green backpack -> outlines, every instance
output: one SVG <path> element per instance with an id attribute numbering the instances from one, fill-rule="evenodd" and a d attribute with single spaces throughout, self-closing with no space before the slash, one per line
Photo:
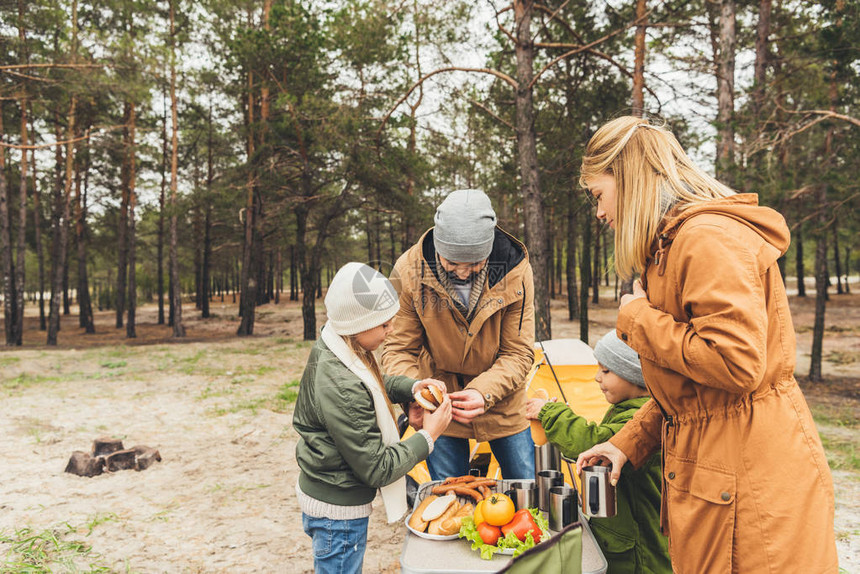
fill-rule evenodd
<path id="1" fill-rule="evenodd" d="M 582 574 L 582 525 L 578 522 L 566 527 L 547 541 L 543 542 L 528 550 L 510 562 L 500 573 L 515 574 L 539 573 L 544 574 L 562 573 L 567 574 Z"/>

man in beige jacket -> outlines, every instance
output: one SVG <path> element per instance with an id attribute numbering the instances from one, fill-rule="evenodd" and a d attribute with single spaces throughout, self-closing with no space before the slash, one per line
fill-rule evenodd
<path id="1" fill-rule="evenodd" d="M 533 275 L 525 245 L 496 226 L 496 216 L 488 196 L 478 189 L 452 191 L 437 209 L 433 227 L 397 261 L 391 279 L 400 296 L 400 310 L 394 319 L 394 331 L 387 337 L 382 357 L 383 369 L 387 374 L 444 380 L 453 405 L 453 420 L 426 461 L 433 480 L 469 473 L 469 438 L 489 442 L 505 478 L 534 478 L 533 444 L 525 414 L 525 379 L 534 361 Z"/>

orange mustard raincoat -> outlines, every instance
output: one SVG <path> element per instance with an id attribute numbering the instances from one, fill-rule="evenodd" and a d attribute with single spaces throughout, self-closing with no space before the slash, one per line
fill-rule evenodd
<path id="1" fill-rule="evenodd" d="M 829 573 L 838 571 L 834 529 L 834 495 L 831 475 L 811 413 L 793 375 L 795 366 L 795 336 L 784 286 L 776 261 L 789 247 L 789 231 L 781 214 L 757 204 L 756 194 L 742 194 L 669 213 L 662 224 L 642 280 L 649 297 L 632 301 L 620 310 L 617 322 L 618 335 L 639 353 L 645 379 L 653 398 L 612 440 L 638 468 L 662 443 L 663 459 L 662 528 L 669 537 L 669 550 L 675 573 Z"/>

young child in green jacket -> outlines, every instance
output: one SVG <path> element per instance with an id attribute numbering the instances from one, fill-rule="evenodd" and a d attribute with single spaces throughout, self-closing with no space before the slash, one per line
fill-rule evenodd
<path id="1" fill-rule="evenodd" d="M 434 442 L 451 422 L 451 400 L 444 394 L 442 405 L 423 416 L 423 429 L 406 440 L 399 440 L 392 404 L 410 402 L 415 391 L 434 384 L 444 392 L 444 384 L 431 378 L 420 381 L 404 376 L 383 376 L 372 352 L 380 345 L 390 331 L 392 319 L 399 309 L 397 294 L 387 278 L 367 265 L 353 262 L 342 267 L 333 279 L 325 299 L 328 320 L 311 352 L 301 382 L 292 424 L 300 436 L 296 449 L 296 458 L 300 471 L 296 491 L 305 531 L 312 539 L 315 573 L 361 573 L 366 544 L 371 502 L 380 490 L 389 523 L 399 520 L 407 511 L 405 475 L 432 451 Z"/>
<path id="2" fill-rule="evenodd" d="M 537 398 L 527 401 L 526 418 L 539 420 L 550 442 L 557 445 L 564 456 L 574 459 L 582 452 L 607 440 L 621 429 L 650 398 L 645 385 L 637 353 L 619 339 L 614 328 L 598 342 L 593 350 L 600 366 L 595 379 L 611 406 L 600 424 L 595 424 L 576 414 L 568 405 Z M 641 573 L 672 573 L 667 539 L 660 531 L 661 488 L 662 480 L 660 456 L 656 454 L 638 470 L 628 464 L 624 467 L 616 489 L 617 515 L 610 518 L 592 518 L 588 521 L 609 565 L 608 572 L 612 574 Z"/>

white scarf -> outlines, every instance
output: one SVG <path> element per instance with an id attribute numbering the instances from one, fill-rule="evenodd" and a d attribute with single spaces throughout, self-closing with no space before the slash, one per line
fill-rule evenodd
<path id="1" fill-rule="evenodd" d="M 330 324 L 326 323 L 322 330 L 321 337 L 324 343 L 347 368 L 360 379 L 370 392 L 373 400 L 376 419 L 381 432 L 383 443 L 388 446 L 398 443 L 400 439 L 398 431 L 387 402 L 379 383 L 364 363 L 349 346 L 340 335 L 336 334 Z M 404 476 L 380 489 L 389 524 L 398 521 L 408 510 L 406 498 L 406 480 Z"/>

